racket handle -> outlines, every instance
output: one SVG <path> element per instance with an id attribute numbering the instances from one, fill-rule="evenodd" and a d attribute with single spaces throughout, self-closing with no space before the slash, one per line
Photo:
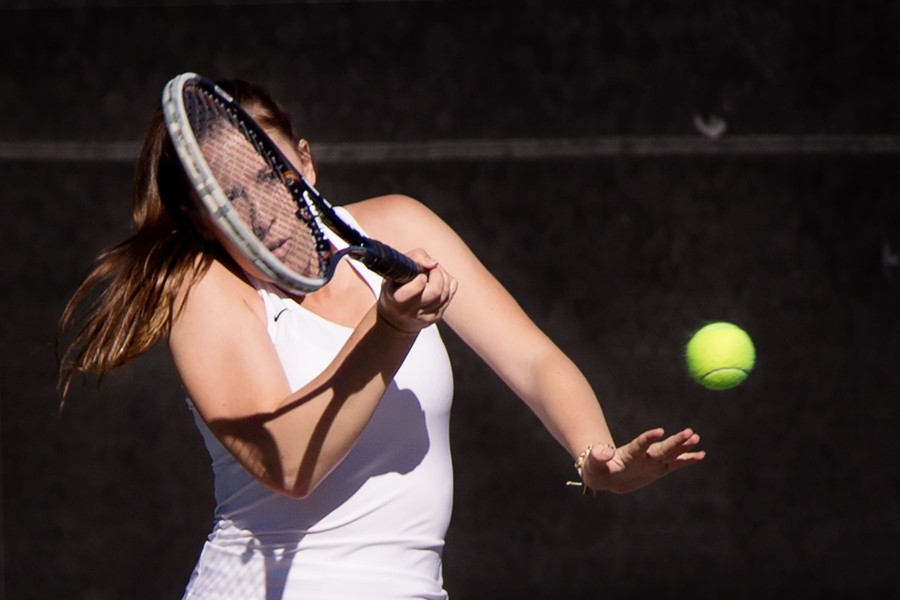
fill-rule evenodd
<path id="1" fill-rule="evenodd" d="M 358 258 L 369 269 L 387 279 L 399 283 L 407 283 L 423 272 L 417 264 L 407 256 L 380 242 L 369 239 L 366 244 L 365 250 Z"/>

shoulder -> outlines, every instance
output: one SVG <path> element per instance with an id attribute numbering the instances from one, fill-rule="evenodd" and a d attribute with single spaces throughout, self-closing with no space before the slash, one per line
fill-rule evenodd
<path id="1" fill-rule="evenodd" d="M 239 272 L 218 261 L 213 261 L 209 268 L 186 291 L 182 308 L 173 323 L 168 342 L 175 366 L 189 397 L 207 423 L 268 410 L 288 393 L 288 385 L 275 348 L 268 334 L 263 301 L 256 289 L 247 282 Z"/>
<path id="2" fill-rule="evenodd" d="M 227 319 L 241 313 L 256 318 L 265 323 L 265 307 L 257 291 L 236 268 L 214 258 L 207 269 L 191 282 L 186 282 L 179 294 L 179 309 L 173 323 L 172 334 L 176 338 L 179 331 L 194 331 L 197 324 L 207 325 L 211 320 L 222 319 L 227 324 Z"/>
<path id="3" fill-rule="evenodd" d="M 398 220 L 411 218 L 415 221 L 437 219 L 436 215 L 422 203 L 412 197 L 400 194 L 391 194 L 371 198 L 344 206 L 359 223 L 368 230 L 373 230 L 373 235 L 380 230 L 384 230 L 398 227 Z"/>
<path id="4" fill-rule="evenodd" d="M 412 197 L 400 194 L 391 194 L 372 198 L 344 206 L 357 221 L 368 236 L 390 244 L 404 251 L 423 246 L 427 242 L 435 243 L 439 238 L 454 234 L 441 218 L 425 205 Z"/>

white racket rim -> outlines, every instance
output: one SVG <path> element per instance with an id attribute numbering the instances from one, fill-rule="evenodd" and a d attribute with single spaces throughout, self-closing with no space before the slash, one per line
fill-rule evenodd
<path id="1" fill-rule="evenodd" d="M 318 290 L 327 283 L 328 277 L 311 278 L 298 273 L 284 264 L 258 239 L 240 217 L 236 215 L 230 201 L 215 177 L 202 153 L 192 130 L 184 101 L 184 87 L 193 81 L 202 81 L 212 87 L 214 91 L 230 101 L 231 97 L 225 91 L 195 73 L 185 72 L 171 79 L 164 87 L 162 101 L 163 115 L 171 141 L 187 176 L 193 185 L 202 204 L 212 217 L 214 226 L 218 227 L 239 252 L 266 278 L 276 285 L 290 292 L 304 294 Z"/>

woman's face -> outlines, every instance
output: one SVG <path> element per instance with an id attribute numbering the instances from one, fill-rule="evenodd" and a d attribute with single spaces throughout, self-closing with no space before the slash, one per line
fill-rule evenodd
<path id="1" fill-rule="evenodd" d="M 316 237 L 297 217 L 297 203 L 281 180 L 281 175 L 273 170 L 255 151 L 241 133 L 228 127 L 208 137 L 203 145 L 208 164 L 229 200 L 233 211 L 272 254 L 293 271 L 309 277 L 320 277 Z M 280 133 L 268 131 L 276 144 L 311 185 L 315 180 L 315 173 L 305 140 L 295 146 Z M 247 267 L 241 259 L 235 256 L 243 267 Z"/>

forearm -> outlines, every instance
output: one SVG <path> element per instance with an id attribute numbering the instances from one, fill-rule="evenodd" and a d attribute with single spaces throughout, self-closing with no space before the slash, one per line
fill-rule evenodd
<path id="1" fill-rule="evenodd" d="M 307 496 L 349 452 L 368 423 L 387 388 L 415 340 L 416 334 L 399 331 L 381 319 L 373 307 L 357 326 L 345 345 L 326 370 L 307 385 L 286 397 L 275 407 L 259 414 L 209 423 L 211 428 L 245 467 L 265 484 L 280 492 L 299 497 Z"/>
<path id="2" fill-rule="evenodd" d="M 589 445 L 614 443 L 613 439 L 597 396 L 581 370 L 557 348 L 553 347 L 542 352 L 533 358 L 528 378 L 515 391 L 538 417 L 547 429 L 572 456 L 576 456 Z"/>
<path id="3" fill-rule="evenodd" d="M 364 311 L 349 338 L 332 362 L 311 383 L 293 391 L 267 327 L 268 317 L 258 291 L 223 263 L 214 262 L 207 273 L 191 287 L 169 335 L 169 345 L 177 368 L 186 389 L 201 417 L 224 447 L 257 479 L 281 493 L 305 497 L 346 455 L 358 439 L 417 337 L 417 332 L 439 320 L 455 289 L 455 281 L 436 263 L 421 252 L 415 260 L 427 272 L 402 285 L 385 285 L 375 306 L 349 309 L 354 317 Z M 365 285 L 348 270 L 347 287 Z M 370 290 L 366 286 L 364 298 L 368 301 Z"/>

